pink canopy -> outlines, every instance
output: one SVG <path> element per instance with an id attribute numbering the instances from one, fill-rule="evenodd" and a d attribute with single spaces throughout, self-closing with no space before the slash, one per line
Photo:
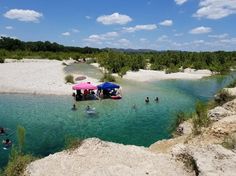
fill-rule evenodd
<path id="1" fill-rule="evenodd" d="M 97 86 L 93 85 L 89 82 L 82 82 L 78 84 L 73 86 L 73 88 L 72 86 L 73 90 L 79 90 L 84 89 L 82 90 L 87 89 L 93 90 L 97 89 Z"/>

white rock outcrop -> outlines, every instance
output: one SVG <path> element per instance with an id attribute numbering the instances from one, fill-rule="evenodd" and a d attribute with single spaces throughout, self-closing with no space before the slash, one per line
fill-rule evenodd
<path id="1" fill-rule="evenodd" d="M 96 138 L 91 138 L 84 141 L 80 147 L 71 152 L 63 151 L 33 162 L 28 166 L 25 175 L 36 176 L 82 176 L 142 176 L 146 175 L 155 176 L 174 176 L 179 175 L 184 176 L 188 176 L 193 175 L 184 169 L 183 164 L 174 160 L 170 154 L 159 154 L 151 152 L 147 148 L 135 146 L 118 144 L 110 142 L 105 142 L 100 140 Z"/>

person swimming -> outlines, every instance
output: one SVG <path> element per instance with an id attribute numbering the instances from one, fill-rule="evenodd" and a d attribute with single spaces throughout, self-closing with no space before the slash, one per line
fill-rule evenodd
<path id="1" fill-rule="evenodd" d="M 135 104 L 133 104 L 132 109 L 136 110 L 136 108 L 137 108 Z"/>
<path id="2" fill-rule="evenodd" d="M 70 108 L 74 111 L 77 110 L 76 105 L 74 103 L 72 108 Z"/>
<path id="3" fill-rule="evenodd" d="M 0 135 L 1 135 L 6 133 L 4 128 L 0 127 Z"/>
<path id="4" fill-rule="evenodd" d="M 86 111 L 90 111 L 91 109 L 89 105 L 86 107 Z"/>
<path id="5" fill-rule="evenodd" d="M 149 103 L 149 97 L 146 97 L 145 102 L 148 103 Z"/>
<path id="6" fill-rule="evenodd" d="M 3 142 L 3 147 L 6 148 L 7 148 L 11 147 L 12 143 L 9 139 L 5 139 L 7 140 L 3 140 L 2 144 Z"/>

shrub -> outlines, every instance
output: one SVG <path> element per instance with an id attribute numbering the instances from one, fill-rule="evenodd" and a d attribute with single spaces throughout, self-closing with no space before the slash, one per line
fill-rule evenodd
<path id="1" fill-rule="evenodd" d="M 6 176 L 22 176 L 24 173 L 26 166 L 30 163 L 36 159 L 36 158 L 31 155 L 24 155 L 18 152 L 16 148 L 12 148 L 12 150 L 9 161 L 5 169 L 4 170 L 3 175 Z"/>
<path id="2" fill-rule="evenodd" d="M 4 58 L 0 58 L 0 63 L 4 63 L 5 59 Z"/>
<path id="3" fill-rule="evenodd" d="M 201 128 L 204 127 L 208 127 L 210 125 L 211 121 L 207 114 L 207 105 L 200 102 L 197 102 L 195 106 L 196 111 L 196 115 L 194 116 L 192 122 L 193 120 L 193 134 L 195 134 L 196 135 L 201 133 Z"/>
<path id="4" fill-rule="evenodd" d="M 100 81 L 104 82 L 107 81 L 112 82 L 116 82 L 116 80 L 114 76 L 113 76 L 109 73 L 104 73 L 104 74 Z"/>
<path id="5" fill-rule="evenodd" d="M 20 126 L 17 127 L 17 132 L 18 146 L 19 152 L 22 153 L 25 141 L 25 131 L 24 127 Z"/>
<path id="6" fill-rule="evenodd" d="M 129 72 L 130 68 L 126 66 L 127 67 L 122 67 L 119 73 L 118 74 L 122 79 L 123 75 L 125 75 L 128 70 Z"/>
<path id="7" fill-rule="evenodd" d="M 233 88 L 236 87 L 236 79 L 230 83 L 227 87 L 229 88 Z"/>
<path id="8" fill-rule="evenodd" d="M 74 79 L 73 75 L 67 75 L 65 78 L 66 83 L 70 83 L 74 84 Z"/>

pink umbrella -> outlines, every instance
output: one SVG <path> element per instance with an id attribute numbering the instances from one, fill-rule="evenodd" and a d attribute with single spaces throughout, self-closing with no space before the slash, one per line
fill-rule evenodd
<path id="1" fill-rule="evenodd" d="M 82 82 L 78 84 L 73 86 L 73 88 L 72 86 L 73 90 L 79 90 L 84 89 L 82 90 L 88 89 L 93 90 L 97 89 L 97 86 L 92 85 L 90 82 Z"/>

